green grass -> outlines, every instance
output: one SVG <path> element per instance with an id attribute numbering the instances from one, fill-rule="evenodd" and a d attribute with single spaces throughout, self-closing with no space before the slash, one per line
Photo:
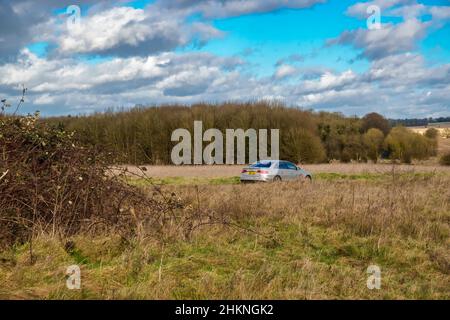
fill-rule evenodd
<path id="1" fill-rule="evenodd" d="M 327 180 L 331 181 L 340 180 L 352 180 L 375 181 L 381 181 L 391 179 L 426 179 L 434 177 L 441 175 L 445 175 L 445 173 L 421 172 L 413 172 L 411 173 L 394 173 L 396 174 L 388 173 L 362 173 L 354 174 L 332 173 L 319 173 L 314 175 L 314 179 Z"/>
<path id="2" fill-rule="evenodd" d="M 316 174 L 317 183 L 304 186 L 297 184 L 235 186 L 224 188 L 207 184 L 235 184 L 238 178 L 201 180 L 205 185 L 200 193 L 202 209 L 213 210 L 230 217 L 244 229 L 214 225 L 201 228 L 191 237 L 132 237 L 126 241 L 117 234 L 86 234 L 73 237 L 71 250 L 65 250 L 66 241 L 39 234 L 33 242 L 34 263 L 30 263 L 30 243 L 0 251 L 0 298 L 71 299 L 342 299 L 346 298 L 367 299 L 449 299 L 449 259 L 448 250 L 449 226 L 448 177 L 438 174 L 408 173 L 398 175 L 407 183 L 388 183 L 394 178 L 388 174 Z M 185 185 L 193 182 L 189 179 L 168 179 L 164 183 L 173 183 L 172 189 L 196 206 L 198 193 Z M 79 265 L 82 272 L 82 290 L 76 291 L 66 289 L 66 268 L 74 264 Z M 381 290 L 369 290 L 366 285 L 368 265 L 380 265 L 382 276 Z M 147 182 L 139 179 L 135 184 L 145 186 Z"/>
<path id="3" fill-rule="evenodd" d="M 343 180 L 356 181 L 386 181 L 394 179 L 428 179 L 433 177 L 445 175 L 443 172 L 438 173 L 428 172 L 414 172 L 412 173 L 397 173 L 394 175 L 391 173 L 360 173 L 354 174 L 332 173 L 317 173 L 313 175 L 313 180 L 338 181 Z M 132 185 L 139 186 L 147 186 L 152 184 L 159 185 L 233 185 L 240 184 L 240 178 L 237 176 L 233 177 L 210 178 L 204 177 L 170 177 L 162 178 L 140 179 L 128 179 L 127 182 Z"/>
<path id="4" fill-rule="evenodd" d="M 442 276 L 426 256 L 418 256 L 413 253 L 417 245 L 408 241 L 403 242 L 391 241 L 378 250 L 376 237 L 348 237 L 343 231 L 308 225 L 301 225 L 271 220 L 266 220 L 267 225 L 277 224 L 279 228 L 277 244 L 253 234 L 235 234 L 229 230 L 214 236 L 201 235 L 190 241 L 174 241 L 163 246 L 151 242 L 123 248 L 117 238 L 105 238 L 102 246 L 95 245 L 87 238 L 76 237 L 77 255 L 62 251 L 61 244 L 51 239 L 42 239 L 36 243 L 38 263 L 34 265 L 21 264 L 14 269 L 4 268 L 0 272 L 0 280 L 5 280 L 5 273 L 12 274 L 16 290 L 26 297 L 41 293 L 50 298 L 64 299 L 81 298 L 86 299 L 109 298 L 156 299 L 295 299 L 322 298 L 421 298 L 448 297 Z M 65 288 L 64 266 L 79 264 L 82 270 L 82 291 L 70 291 Z M 366 286 L 366 268 L 373 263 L 383 266 L 383 290 L 369 290 Z M 13 254 L 15 261 L 26 260 L 27 248 L 22 248 Z M 0 297 L 10 297 L 13 292 L 8 291 L 10 277 L 0 291 Z M 53 258 L 53 263 L 43 263 L 47 258 Z M 110 254 L 105 248 L 110 248 L 115 254 Z"/>
<path id="5" fill-rule="evenodd" d="M 191 177 L 167 177 L 165 178 L 137 179 L 130 179 L 126 181 L 130 184 L 137 186 L 160 185 L 231 185 L 240 183 L 239 177 L 229 177 L 213 178 Z"/>

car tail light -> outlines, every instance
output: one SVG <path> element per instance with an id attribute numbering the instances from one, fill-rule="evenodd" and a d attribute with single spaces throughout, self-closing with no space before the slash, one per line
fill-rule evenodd
<path id="1" fill-rule="evenodd" d="M 269 172 L 265 170 L 258 170 L 257 172 L 260 174 L 268 174 Z"/>

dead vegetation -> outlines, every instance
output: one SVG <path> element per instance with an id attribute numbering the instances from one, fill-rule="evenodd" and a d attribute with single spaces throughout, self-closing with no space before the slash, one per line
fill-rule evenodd
<path id="1" fill-rule="evenodd" d="M 203 223 L 203 216 L 197 212 L 187 214 L 190 210 L 175 193 L 164 194 L 157 185 L 148 194 L 123 182 L 124 169 L 111 174 L 107 164 L 111 161 L 112 154 L 106 154 L 94 149 L 81 146 L 77 143 L 73 133 L 67 132 L 57 127 L 51 127 L 37 122 L 39 115 L 24 117 L 0 117 L 0 246 L 4 248 L 32 241 L 37 234 L 46 234 L 63 240 L 73 235 L 82 234 L 117 233 L 126 239 L 136 236 L 144 237 L 148 235 L 159 238 L 162 234 L 167 235 L 166 225 L 177 224 L 181 234 L 189 233 L 196 219 Z M 30 247 L 31 262 L 33 254 Z"/>
<path id="2" fill-rule="evenodd" d="M 433 299 L 448 299 L 448 285 L 450 281 L 450 258 L 448 252 L 450 229 L 450 201 L 449 176 L 436 174 L 421 176 L 392 176 L 390 180 L 375 181 L 317 180 L 311 184 L 285 183 L 275 184 L 196 186 L 164 186 L 161 191 L 165 194 L 177 193 L 187 208 L 178 218 L 185 230 L 191 230 L 188 238 L 179 234 L 180 225 L 175 222 L 166 224 L 164 233 L 178 235 L 171 237 L 135 237 L 125 243 L 120 235 L 111 233 L 93 235 L 83 233 L 70 238 L 74 249 L 67 252 L 65 246 L 47 234 L 35 238 L 36 264 L 28 264 L 29 243 L 1 253 L 0 297 L 142 299 L 332 299 L 340 298 Z M 82 289 L 78 291 L 66 290 L 64 276 L 65 268 L 73 264 L 81 265 L 82 272 Z M 367 266 L 377 264 L 382 269 L 382 289 L 370 290 L 366 288 Z M 219 218 L 186 227 L 194 214 Z M 142 225 L 142 232 L 148 232 L 149 225 Z M 151 186 L 143 189 L 151 193 L 155 191 Z"/>

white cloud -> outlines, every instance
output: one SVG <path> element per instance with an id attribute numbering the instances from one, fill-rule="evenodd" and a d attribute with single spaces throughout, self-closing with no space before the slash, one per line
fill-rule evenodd
<path id="1" fill-rule="evenodd" d="M 392 87 L 411 86 L 412 88 L 426 86 L 441 86 L 450 82 L 450 64 L 445 64 L 435 67 L 427 67 L 423 56 L 419 54 L 407 53 L 383 58 L 373 62 L 369 71 L 365 73 L 366 81 L 378 81 L 382 83 L 382 85 Z"/>
<path id="2" fill-rule="evenodd" d="M 170 10 L 162 8 L 156 5 L 152 5 L 142 9 L 138 9 L 130 7 L 114 7 L 92 13 L 82 17 L 79 25 L 68 25 L 54 18 L 39 26 L 40 31 L 34 40 L 51 42 L 57 45 L 56 52 L 67 57 L 76 54 L 100 54 L 124 56 L 143 56 L 160 52 L 171 51 L 176 48 L 188 45 L 197 40 L 203 43 L 212 38 L 223 37 L 223 33 L 215 28 L 210 24 L 202 22 L 196 22 L 190 23 L 186 22 L 187 13 L 183 11 Z"/>
<path id="3" fill-rule="evenodd" d="M 54 104 L 56 101 L 55 97 L 54 97 L 49 94 L 44 94 L 36 97 L 32 102 L 37 105 L 45 105 Z"/>
<path id="4" fill-rule="evenodd" d="M 392 117 L 420 117 L 449 115 L 450 109 L 450 94 L 448 90 L 450 86 L 450 64 L 446 64 L 435 67 L 427 67 L 423 57 L 418 54 L 407 53 L 387 57 L 372 62 L 368 71 L 358 75 L 350 71 L 339 74 L 327 73 L 318 79 L 299 83 L 298 88 L 294 91 L 298 97 L 298 103 L 304 106 L 328 110 L 338 110 L 348 113 L 360 114 L 372 110 L 380 112 Z"/>
<path id="5" fill-rule="evenodd" d="M 305 80 L 301 85 L 299 92 L 305 93 L 310 92 L 317 92 L 321 91 L 338 89 L 354 82 L 357 80 L 357 76 L 352 70 L 348 70 L 340 74 L 334 74 L 330 72 L 326 72 L 317 80 Z"/>
<path id="6" fill-rule="evenodd" d="M 370 6 L 376 6 L 380 8 L 382 16 L 387 10 L 395 6 L 407 4 L 415 3 L 415 0 L 373 0 L 375 1 L 358 2 L 351 6 L 347 10 L 347 15 L 354 16 L 360 18 L 364 18 L 368 17 L 367 8 Z"/>
<path id="7" fill-rule="evenodd" d="M 242 64 L 241 59 L 217 57 L 206 53 L 189 53 L 181 55 L 173 53 L 164 53 L 156 56 L 119 58 L 94 64 L 67 58 L 59 60 L 55 59 L 51 60 L 40 58 L 25 49 L 17 63 L 6 64 L 0 67 L 0 74 L 4 75 L 0 80 L 0 86 L 15 87 L 20 83 L 25 83 L 29 89 L 29 97 L 35 105 L 58 104 L 63 107 L 81 110 L 95 104 L 96 110 L 101 110 L 109 106 L 130 105 L 149 102 L 154 98 L 161 102 L 168 101 L 172 98 L 176 99 L 185 98 L 207 93 L 209 87 L 235 84 L 236 80 L 228 77 L 236 77 L 235 68 Z"/>
<path id="8" fill-rule="evenodd" d="M 431 6 L 430 9 L 430 13 L 432 14 L 433 18 L 435 18 L 439 20 L 445 20 L 450 19 L 450 7 L 448 6 Z"/>
<path id="9" fill-rule="evenodd" d="M 296 67 L 290 65 L 284 64 L 279 66 L 278 66 L 274 74 L 274 78 L 279 80 L 294 76 L 294 75 L 298 74 L 298 71 Z"/>
<path id="10" fill-rule="evenodd" d="M 0 65 L 0 92 L 9 97 L 19 84 L 25 83 L 29 89 L 26 110 L 43 109 L 47 114 L 101 111 L 109 107 L 129 107 L 139 104 L 180 103 L 194 103 L 200 101 L 214 101 L 273 99 L 304 107 L 363 115 L 372 109 L 392 117 L 443 115 L 450 113 L 450 63 L 429 67 L 423 56 L 412 51 L 434 22 L 423 22 L 415 17 L 425 8 L 412 1 L 373 1 L 392 14 L 407 18 L 398 24 L 383 24 L 382 30 L 369 30 L 361 29 L 345 32 L 329 43 L 350 45 L 360 50 L 369 60 L 370 66 L 367 71 L 359 73 L 351 69 L 339 72 L 325 66 L 307 66 L 303 55 L 292 55 L 279 60 L 272 76 L 258 77 L 248 69 L 242 57 L 221 57 L 211 54 L 194 52 L 174 53 L 174 49 L 182 46 L 202 43 L 223 35 L 208 21 L 187 22 L 186 18 L 193 13 L 200 13 L 207 17 L 226 17 L 257 12 L 267 12 L 282 8 L 297 8 L 310 6 L 322 1 L 277 1 L 271 0 L 257 1 L 173 0 L 156 2 L 143 9 L 124 7 L 105 7 L 101 10 L 91 10 L 84 16 L 81 28 L 68 30 L 55 19 L 48 20 L 35 28 L 35 39 L 50 41 L 59 46 L 46 58 L 41 58 L 24 49 L 16 61 Z M 116 57 L 92 62 L 80 60 L 76 54 L 93 54 Z M 442 8 L 426 7 L 434 19 L 445 20 L 449 13 Z M 365 13 L 368 2 L 349 7 L 348 14 Z"/>
<path id="11" fill-rule="evenodd" d="M 398 7 L 395 7 L 384 12 L 384 16 L 393 17 L 402 17 L 406 20 L 420 17 L 423 15 L 428 13 L 429 9 L 428 7 L 422 4 L 420 4 L 414 3 L 416 4 L 411 4 Z"/>
<path id="12" fill-rule="evenodd" d="M 351 70 L 336 72 L 324 69 L 319 77 L 294 80 L 287 82 L 279 81 L 273 77 L 265 78 L 257 78 L 240 70 L 242 63 L 240 59 L 219 57 L 204 53 L 186 53 L 182 54 L 168 53 L 145 57 L 118 58 L 94 64 L 70 59 L 50 60 L 37 57 L 25 50 L 18 62 L 0 66 L 0 73 L 8 76 L 0 78 L 0 89 L 5 88 L 12 90 L 20 83 L 26 83 L 29 89 L 27 100 L 33 105 L 28 108 L 38 108 L 49 113 L 72 113 L 100 111 L 112 106 L 130 107 L 137 104 L 172 103 L 192 103 L 200 101 L 259 100 L 261 97 L 281 100 L 293 105 L 331 111 L 340 111 L 362 115 L 368 111 L 375 110 L 392 117 L 441 115 L 449 112 L 450 64 L 429 68 L 421 55 L 408 53 L 390 56 L 372 62 L 368 71 L 358 74 Z"/>
<path id="13" fill-rule="evenodd" d="M 426 29 L 430 26 L 430 22 L 422 22 L 413 18 L 397 24 L 383 24 L 381 29 L 367 30 L 369 29 L 360 29 L 352 31 L 346 31 L 337 38 L 333 39 L 328 42 L 329 45 L 344 44 L 348 44 L 362 50 L 363 55 L 371 59 L 379 59 L 390 55 L 413 50 L 420 39 L 424 38 L 426 33 Z"/>
<path id="14" fill-rule="evenodd" d="M 238 16 L 248 14 L 263 13 L 285 8 L 295 9 L 308 8 L 320 3 L 324 3 L 328 0 L 247 0 L 160 0 L 158 4 L 163 7 L 180 10 L 186 10 L 192 12 L 200 12 L 207 18 L 221 18 Z"/>
<path id="15" fill-rule="evenodd" d="M 116 46 L 120 43 L 128 44 L 132 46 L 136 46 L 141 42 L 150 37 L 155 30 L 147 27 L 143 23 L 147 17 L 143 10 L 126 7 L 119 7 L 102 12 L 89 17 L 82 18 L 82 23 L 78 26 L 72 26 L 67 28 L 67 33 L 62 35 L 59 41 L 59 49 L 61 52 L 76 53 L 83 53 L 95 51 L 104 51 Z"/>

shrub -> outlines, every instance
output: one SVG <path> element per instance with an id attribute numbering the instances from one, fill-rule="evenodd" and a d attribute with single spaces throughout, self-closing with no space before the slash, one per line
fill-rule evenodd
<path id="1" fill-rule="evenodd" d="M 363 142 L 367 149 L 368 158 L 374 161 L 376 163 L 378 159 L 380 154 L 384 139 L 384 135 L 382 131 L 378 129 L 374 128 L 372 128 L 368 130 L 368 131 L 363 137 Z"/>
<path id="2" fill-rule="evenodd" d="M 435 153 L 435 147 L 431 140 L 419 134 L 413 132 L 404 127 L 399 126 L 392 129 L 390 133 L 386 138 L 385 143 L 385 147 L 388 151 L 391 159 L 398 159 L 405 163 L 411 163 L 413 159 L 422 160 L 427 159 Z"/>
<path id="3" fill-rule="evenodd" d="M 347 148 L 344 148 L 344 149 L 341 154 L 341 162 L 344 163 L 350 163 L 352 159 L 352 156 L 350 152 Z"/>
<path id="4" fill-rule="evenodd" d="M 433 128 L 430 128 L 426 130 L 425 135 L 428 138 L 433 139 L 437 139 L 437 138 L 439 135 L 439 131 L 437 129 Z"/>
<path id="5" fill-rule="evenodd" d="M 102 154 L 93 148 L 79 147 L 74 138 L 74 134 L 38 122 L 38 115 L 23 117 L 0 117 L 0 246 L 10 245 L 31 240 L 36 232 L 48 233 L 54 236 L 67 237 L 82 231 L 115 230 L 124 236 L 134 232 L 136 228 L 132 225 L 133 218 L 144 217 L 149 224 L 158 225 L 156 221 L 179 205 L 171 201 L 149 196 L 142 191 L 124 184 L 121 177 L 111 172 L 106 164 L 110 154 Z"/>
<path id="6" fill-rule="evenodd" d="M 315 136 L 307 131 L 303 129 L 296 128 L 288 131 L 282 138 L 282 153 L 286 159 L 296 163 L 317 163 L 322 162 L 326 159 L 326 155 L 325 150 L 319 138 Z"/>
<path id="7" fill-rule="evenodd" d="M 347 162 L 352 160 L 359 161 L 366 160 L 366 154 L 367 152 L 363 142 L 362 136 L 359 134 L 353 134 L 345 136 L 343 140 L 342 138 L 343 148 L 341 154 L 342 159 L 340 160 L 343 162 Z"/>
<path id="8" fill-rule="evenodd" d="M 450 166 L 450 152 L 444 155 L 440 158 L 440 163 L 441 165 Z"/>
<path id="9" fill-rule="evenodd" d="M 369 129 L 374 128 L 378 129 L 384 133 L 384 135 L 387 135 L 391 129 L 391 127 L 388 120 L 381 115 L 377 113 L 368 113 L 370 114 L 365 115 L 362 120 L 362 128 L 363 132 L 367 132 Z"/>

